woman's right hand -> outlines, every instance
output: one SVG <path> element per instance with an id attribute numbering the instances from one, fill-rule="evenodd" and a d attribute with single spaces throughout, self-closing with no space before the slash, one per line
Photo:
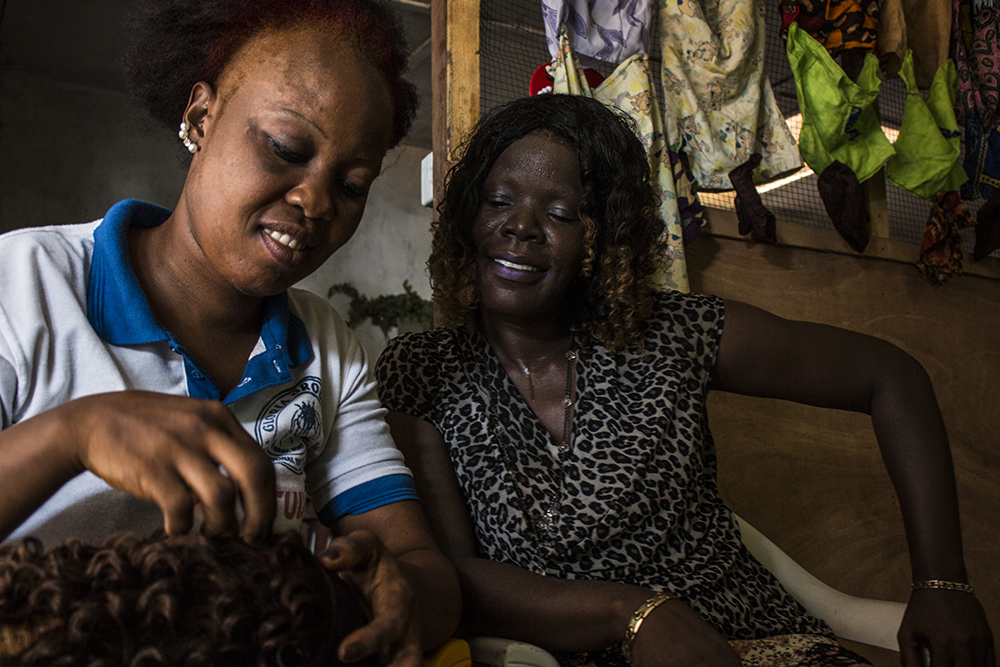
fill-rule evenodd
<path id="1" fill-rule="evenodd" d="M 127 391 L 86 397 L 72 402 L 79 446 L 78 454 L 81 465 L 106 481 L 110 485 L 157 504 L 164 514 L 164 528 L 169 535 L 187 532 L 193 526 L 195 506 L 199 508 L 203 519 L 202 532 L 208 535 L 239 531 L 251 543 L 269 534 L 276 510 L 273 464 L 268 456 L 243 428 L 230 411 L 220 402 L 141 391 Z M 236 512 L 237 497 L 242 501 L 245 517 L 240 527 Z"/>
<path id="2" fill-rule="evenodd" d="M 699 613 L 680 600 L 672 599 L 658 605 L 643 621 L 632 645 L 632 664 L 636 667 L 740 667 L 741 661 L 726 639 L 701 617 Z"/>
<path id="3" fill-rule="evenodd" d="M 25 465 L 12 468 L 3 476 L 9 496 L 21 515 L 12 529 L 70 478 L 87 469 L 112 486 L 158 505 L 163 513 L 167 534 L 186 533 L 193 525 L 196 507 L 203 518 L 201 531 L 208 535 L 240 532 L 249 543 L 268 536 L 276 510 L 273 463 L 223 404 L 213 401 L 142 391 L 121 391 L 78 398 L 2 431 L 4 454 L 26 448 Z M 236 509 L 237 497 L 242 501 L 245 517 L 240 526 Z"/>

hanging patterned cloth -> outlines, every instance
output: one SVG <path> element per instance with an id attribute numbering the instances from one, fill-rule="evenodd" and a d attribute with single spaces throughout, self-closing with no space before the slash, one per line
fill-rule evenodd
<path id="1" fill-rule="evenodd" d="M 542 0 L 542 9 L 548 47 L 553 61 L 559 56 L 560 29 L 565 28 L 569 44 L 580 63 L 586 66 L 592 66 L 594 60 L 617 64 L 638 53 L 646 53 L 648 49 L 649 34 L 648 30 L 651 20 L 651 0 L 603 0 L 596 2 L 589 0 Z"/>
<path id="2" fill-rule="evenodd" d="M 634 120 L 650 161 L 652 182 L 660 201 L 658 215 L 664 224 L 669 246 L 667 263 L 657 276 L 657 282 L 662 286 L 685 292 L 689 291 L 684 248 L 684 225 L 682 221 L 682 206 L 689 228 L 692 224 L 700 227 L 700 205 L 697 201 L 691 181 L 684 173 L 683 166 L 676 153 L 671 157 L 671 152 L 666 144 L 655 95 L 652 91 L 647 54 L 638 52 L 620 64 L 596 89 L 591 90 L 569 43 L 566 32 L 562 31 L 559 37 L 560 49 L 551 69 L 554 93 L 584 95 L 620 109 Z"/>
<path id="3" fill-rule="evenodd" d="M 959 98 L 964 114 L 966 155 L 965 167 L 970 180 L 962 192 L 963 199 L 976 199 L 988 197 L 1000 186 L 1000 141 L 996 138 L 998 131 L 997 107 L 1000 100 L 1000 9 L 989 4 L 970 0 L 954 0 L 952 34 L 953 57 L 958 72 Z"/>
<path id="4" fill-rule="evenodd" d="M 974 257 L 978 260 L 1000 248 L 1000 134 L 1000 115 L 997 110 L 1000 94 L 1000 8 L 985 0 L 953 0 L 952 42 L 953 56 L 958 73 L 960 106 L 964 114 L 963 123 L 965 127 L 965 157 L 964 166 L 969 180 L 961 189 L 962 198 L 968 200 L 988 198 L 987 204 L 981 207 L 977 216 L 976 239 Z"/>
<path id="5" fill-rule="evenodd" d="M 858 49 L 871 52 L 875 52 L 879 23 L 879 0 L 779 0 L 779 6 L 782 13 L 782 34 L 786 36 L 788 26 L 794 22 L 826 48 L 831 55 L 836 56 L 847 50 Z"/>
<path id="6" fill-rule="evenodd" d="M 662 58 L 661 74 L 665 96 L 664 124 L 669 146 L 683 146 L 699 189 L 732 190 L 729 171 L 749 161 L 755 152 L 762 156 L 760 165 L 754 171 L 754 181 L 761 183 L 798 169 L 802 163 L 793 138 L 778 108 L 763 66 L 765 41 L 765 7 L 762 0 L 718 0 L 711 2 L 696 0 L 659 0 L 659 17 Z"/>
<path id="7" fill-rule="evenodd" d="M 977 225 L 961 201 L 956 191 L 937 193 L 925 231 L 917 265 L 918 270 L 932 286 L 939 287 L 955 276 L 961 275 L 963 251 L 960 229 Z"/>

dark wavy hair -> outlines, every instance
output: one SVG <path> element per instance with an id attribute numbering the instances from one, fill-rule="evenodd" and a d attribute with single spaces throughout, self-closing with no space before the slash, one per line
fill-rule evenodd
<path id="1" fill-rule="evenodd" d="M 438 208 L 439 218 L 433 225 L 432 251 L 428 264 L 435 304 L 444 325 L 474 324 L 480 302 L 475 271 L 476 254 L 470 227 L 484 199 L 483 185 L 496 160 L 511 144 L 533 132 L 547 132 L 567 142 L 576 152 L 585 193 L 580 210 L 585 227 L 585 253 L 576 326 L 613 351 L 639 344 L 643 320 L 651 311 L 655 289 L 651 278 L 661 265 L 667 249 L 663 226 L 656 216 L 658 202 L 650 181 L 650 167 L 644 146 L 636 135 L 632 119 L 592 99 L 573 95 L 550 94 L 518 99 L 493 109 L 479 123 L 463 147 L 461 159 L 447 173 L 444 197 Z"/>
<path id="2" fill-rule="evenodd" d="M 264 29 L 305 24 L 327 27 L 348 40 L 381 72 L 389 88 L 394 103 L 393 128 L 390 147 L 396 146 L 407 134 L 413 122 L 418 101 L 415 87 L 403 78 L 407 71 L 409 53 L 401 21 L 396 11 L 387 0 L 140 0 L 129 22 L 129 43 L 124 61 L 126 82 L 135 99 L 159 123 L 175 131 L 187 104 L 191 89 L 199 81 L 206 81 L 214 87 L 229 59 L 251 37 Z"/>
<path id="3" fill-rule="evenodd" d="M 359 603 L 336 575 L 328 574 L 295 532 L 281 536 L 267 549 L 252 548 L 236 538 L 205 538 L 199 535 L 179 536 L 122 534 L 110 537 L 99 547 L 70 539 L 46 553 L 34 537 L 0 547 L 0 662 L 9 667 L 48 666 L 210 666 L 217 667 L 337 665 L 337 642 L 366 620 Z"/>

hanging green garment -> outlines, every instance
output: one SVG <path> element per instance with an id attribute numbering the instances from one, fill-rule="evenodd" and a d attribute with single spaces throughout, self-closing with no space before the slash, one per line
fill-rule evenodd
<path id="1" fill-rule="evenodd" d="M 799 147 L 802 157 L 814 172 L 820 174 L 835 161 L 845 164 L 856 174 L 859 181 L 863 182 L 875 174 L 895 151 L 883 131 L 872 106 L 880 91 L 882 80 L 877 58 L 868 52 L 857 82 L 852 81 L 836 63 L 824 47 L 793 22 L 788 28 L 787 51 L 790 65 L 795 78 L 798 101 L 802 119 Z"/>
<path id="2" fill-rule="evenodd" d="M 892 183 L 925 199 L 933 201 L 939 192 L 956 190 L 969 179 L 959 162 L 961 137 L 953 109 L 957 96 L 957 73 L 953 60 L 947 60 L 939 67 L 934 77 L 925 103 L 916 83 L 912 51 L 907 51 L 899 74 L 907 88 L 907 100 L 899 136 L 894 146 L 896 152 L 886 164 L 886 175 Z"/>
<path id="3" fill-rule="evenodd" d="M 669 245 L 667 261 L 655 278 L 659 285 L 683 292 L 690 292 L 686 266 L 682 227 L 677 195 L 694 198 L 691 181 L 681 182 L 681 192 L 678 191 L 655 95 L 652 89 L 647 55 L 643 53 L 636 54 L 623 61 L 594 91 L 590 90 L 579 63 L 572 51 L 563 28 L 560 32 L 560 51 L 552 66 L 553 94 L 575 94 L 593 98 L 623 111 L 635 121 L 638 134 L 646 149 L 650 161 L 652 182 L 660 203 L 658 215 L 665 227 Z"/>

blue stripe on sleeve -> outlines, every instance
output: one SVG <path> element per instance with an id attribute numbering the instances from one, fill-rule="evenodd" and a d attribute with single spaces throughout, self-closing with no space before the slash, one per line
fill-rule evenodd
<path id="1" fill-rule="evenodd" d="M 336 496 L 318 512 L 318 517 L 323 524 L 328 526 L 346 515 L 357 515 L 397 501 L 406 500 L 419 500 L 413 478 L 406 474 L 395 474 L 378 478 L 354 487 Z"/>

